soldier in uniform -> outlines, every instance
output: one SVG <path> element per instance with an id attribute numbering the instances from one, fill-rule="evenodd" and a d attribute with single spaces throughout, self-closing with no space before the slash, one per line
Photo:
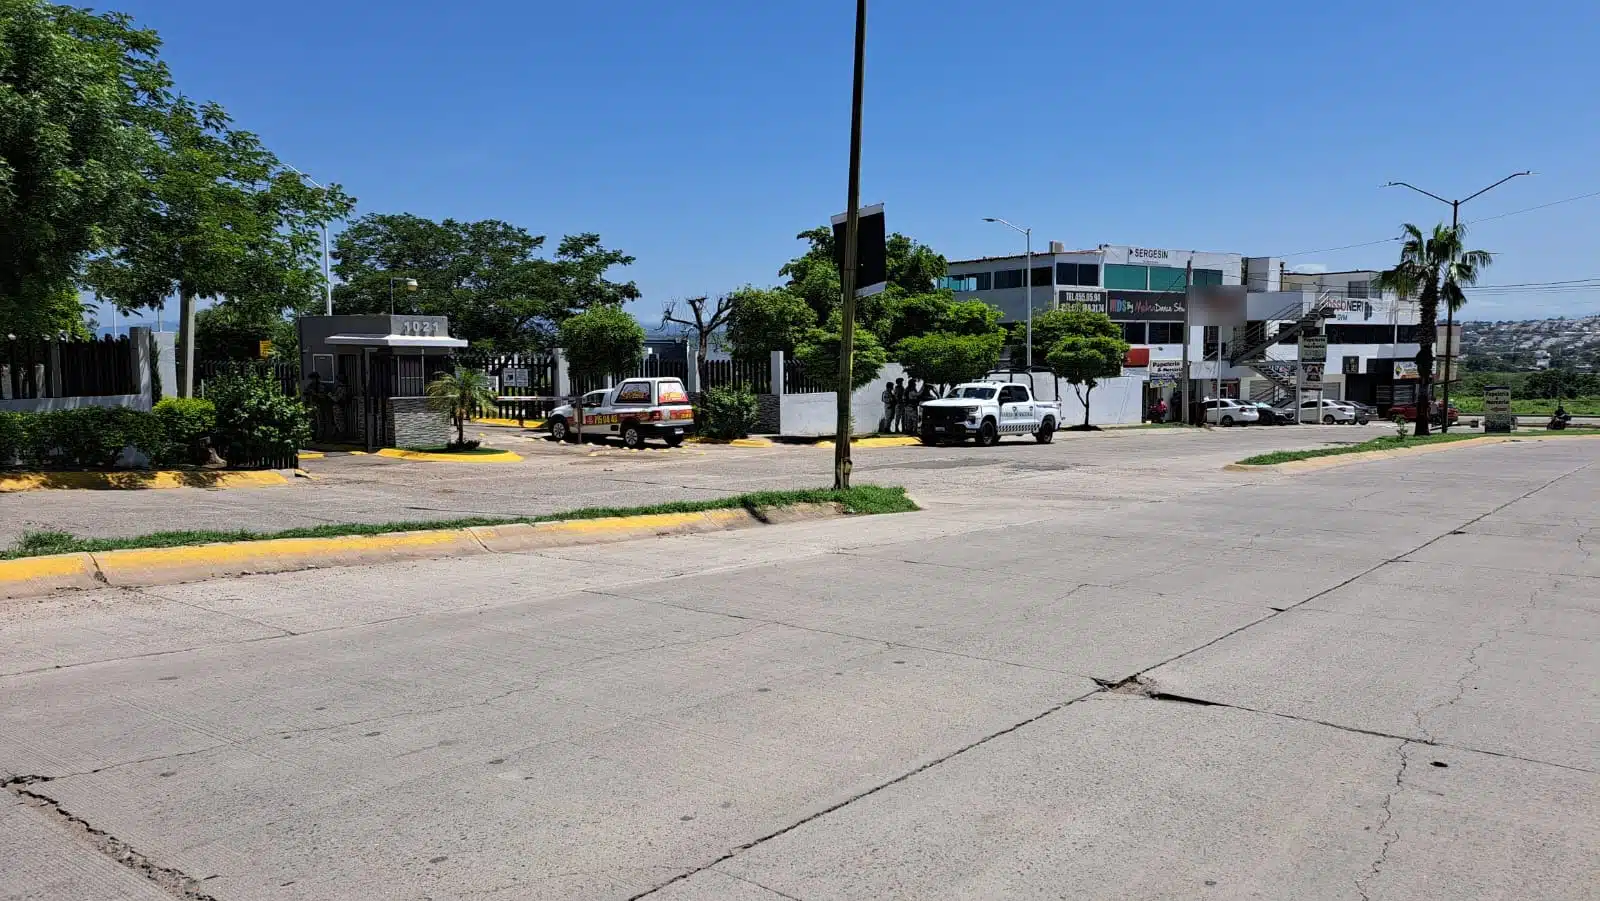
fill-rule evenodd
<path id="1" fill-rule="evenodd" d="M 900 421 L 902 434 L 912 435 L 916 434 L 918 409 L 917 407 L 920 390 L 916 378 L 912 378 L 907 381 L 902 401 L 902 409 Z"/>
<path id="2" fill-rule="evenodd" d="M 886 380 L 880 399 L 883 407 L 883 413 L 880 418 L 879 433 L 887 434 L 892 431 L 896 403 L 894 383 Z"/>

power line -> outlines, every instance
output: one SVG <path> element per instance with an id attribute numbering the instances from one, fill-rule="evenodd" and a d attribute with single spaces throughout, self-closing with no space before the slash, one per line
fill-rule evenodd
<path id="1" fill-rule="evenodd" d="M 1600 191 L 1594 191 L 1526 208 L 1466 221 L 1461 224 L 1467 225 L 1496 220 L 1552 207 L 1568 203 L 1600 196 Z M 1333 252 L 1402 241 L 1401 235 L 1389 238 L 1337 247 L 1300 251 L 1292 253 L 1275 255 L 1280 258 Z"/>

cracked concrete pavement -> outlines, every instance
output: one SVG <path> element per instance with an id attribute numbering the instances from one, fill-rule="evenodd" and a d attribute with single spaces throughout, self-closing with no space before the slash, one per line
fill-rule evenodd
<path id="1" fill-rule="evenodd" d="M 1219 473 L 1216 460 L 1262 438 L 1244 430 L 1185 445 L 1165 436 L 1126 438 L 1121 466 L 1103 449 L 999 457 L 874 458 L 920 476 L 926 512 L 512 555 L 261 576 L 141 590 L 102 590 L 0 608 L 0 899 L 649 898 L 653 901 L 926 898 L 1592 899 L 1600 879 L 1600 653 L 1600 564 L 1585 546 L 1600 523 L 1600 441 L 1492 445 L 1290 476 Z M 717 477 L 682 465 L 682 480 Z"/>

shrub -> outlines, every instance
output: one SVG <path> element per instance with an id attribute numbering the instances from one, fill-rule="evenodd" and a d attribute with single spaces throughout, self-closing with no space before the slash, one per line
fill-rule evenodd
<path id="1" fill-rule="evenodd" d="M 163 461 L 200 464 L 208 461 L 207 447 L 216 425 L 216 408 L 211 400 L 200 398 L 166 398 L 155 404 L 153 411 L 168 445 Z"/>
<path id="2" fill-rule="evenodd" d="M 124 449 L 131 446 L 153 461 L 165 458 L 168 443 L 159 422 L 153 414 L 125 408 L 84 407 L 71 409 L 19 415 L 23 437 L 18 456 L 31 465 L 47 467 L 79 467 L 106 470 L 115 466 Z"/>
<path id="3" fill-rule="evenodd" d="M 262 373 L 242 369 L 222 374 L 207 383 L 207 398 L 214 403 L 216 420 L 215 440 L 219 451 L 233 468 L 245 466 L 257 460 L 293 455 L 310 437 L 309 414 L 300 399 L 284 395 L 278 383 Z"/>
<path id="4" fill-rule="evenodd" d="M 27 440 L 27 433 L 23 414 L 4 411 L 0 411 L 0 466 L 6 466 L 22 457 Z"/>
<path id="5" fill-rule="evenodd" d="M 748 437 L 750 431 L 756 427 L 759 419 L 759 402 L 757 396 L 743 385 L 712 387 L 702 394 L 700 401 L 701 432 L 708 437 L 726 439 Z"/>

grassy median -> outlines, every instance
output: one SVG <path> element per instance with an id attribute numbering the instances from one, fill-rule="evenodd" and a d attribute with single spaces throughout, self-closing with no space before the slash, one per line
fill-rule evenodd
<path id="1" fill-rule="evenodd" d="M 172 547 L 225 542 L 240 542 L 290 538 L 312 538 L 377 535 L 398 532 L 676 513 L 687 513 L 740 508 L 752 509 L 777 508 L 806 504 L 838 503 L 847 514 L 860 515 L 908 512 L 919 509 L 902 488 L 862 485 L 843 491 L 827 489 L 756 492 L 709 500 L 681 501 L 638 507 L 593 507 L 529 517 L 477 517 L 368 524 L 364 523 L 331 524 L 270 532 L 201 530 L 158 532 L 129 538 L 82 538 L 63 532 L 25 532 L 10 549 L 0 552 L 0 560 L 53 554 Z"/>
<path id="2" fill-rule="evenodd" d="M 1242 465 L 1270 465 L 1308 459 L 1382 450 L 1391 450 L 1424 445 L 1452 442 L 1484 437 L 1480 432 L 1458 432 L 1446 434 L 1434 434 L 1424 437 L 1408 437 L 1403 439 L 1393 436 L 1380 437 L 1353 445 L 1297 451 L 1279 451 L 1250 457 L 1237 462 Z"/>

